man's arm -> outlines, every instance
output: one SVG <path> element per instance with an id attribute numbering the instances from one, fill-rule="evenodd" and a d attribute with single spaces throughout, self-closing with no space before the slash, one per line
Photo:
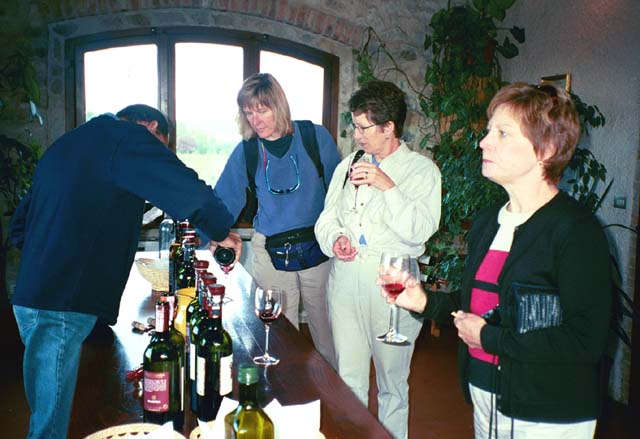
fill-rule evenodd
<path id="1" fill-rule="evenodd" d="M 226 238 L 235 220 L 223 202 L 205 182 L 199 179 L 197 173 L 183 163 L 159 141 L 142 128 L 138 130 L 131 130 L 131 134 L 120 143 L 112 160 L 112 177 L 118 186 L 150 202 L 168 213 L 174 218 L 183 219 L 187 218 L 210 237 L 215 240 L 221 241 Z"/>
<path id="2" fill-rule="evenodd" d="M 30 189 L 21 200 L 12 217 L 8 230 L 8 241 L 17 248 L 21 250 L 25 239 L 25 227 L 26 219 L 31 199 L 31 189 Z"/>

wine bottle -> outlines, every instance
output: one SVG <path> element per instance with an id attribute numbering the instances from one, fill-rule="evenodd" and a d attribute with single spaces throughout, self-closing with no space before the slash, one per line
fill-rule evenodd
<path id="1" fill-rule="evenodd" d="M 199 287 L 196 289 L 197 293 L 195 298 L 190 301 L 186 309 L 186 332 L 187 352 L 190 352 L 191 338 L 193 324 L 195 323 L 194 316 L 203 317 L 208 313 L 203 308 L 203 304 L 205 301 L 208 294 L 208 285 L 215 284 L 217 279 L 214 275 L 208 272 L 206 272 L 200 276 Z"/>
<path id="2" fill-rule="evenodd" d="M 169 292 L 175 292 L 175 286 L 176 278 L 175 280 L 176 266 L 176 257 L 178 250 L 181 246 L 182 238 L 183 223 L 179 222 L 176 228 L 175 240 L 171 244 L 169 248 Z"/>
<path id="3" fill-rule="evenodd" d="M 183 250 L 182 244 L 185 237 L 190 236 L 195 237 L 195 231 L 188 220 L 180 222 L 179 232 L 176 240 L 172 245 L 170 249 L 169 260 L 169 284 L 170 292 L 175 292 L 177 289 L 177 276 L 179 267 L 183 258 L 182 254 Z"/>
<path id="4" fill-rule="evenodd" d="M 214 283 L 217 281 L 216 277 L 211 273 L 205 270 L 203 271 L 197 271 L 196 278 L 197 279 L 196 286 L 196 293 L 194 298 L 189 303 L 187 307 L 186 314 L 187 341 L 190 337 L 191 319 L 194 313 L 199 310 L 207 295 L 208 290 L 207 285 Z M 205 261 L 196 261 L 199 262 L 207 262 Z"/>
<path id="5" fill-rule="evenodd" d="M 143 354 L 143 374 L 144 378 L 143 393 L 143 417 L 145 422 L 161 424 L 172 421 L 175 429 L 181 429 L 184 423 L 184 409 L 181 399 L 182 376 L 180 363 L 181 353 L 179 349 L 170 339 L 169 312 L 169 302 L 159 301 L 156 304 L 156 332 Z"/>
<path id="6" fill-rule="evenodd" d="M 235 250 L 229 247 L 217 246 L 213 254 L 214 259 L 218 264 L 224 273 L 228 273 L 232 270 L 236 256 Z"/>
<path id="7" fill-rule="evenodd" d="M 171 245 L 176 239 L 176 223 L 169 215 L 165 213 L 163 221 L 159 225 L 158 247 L 159 251 L 159 258 L 164 259 L 168 258 L 169 254 L 169 250 Z"/>
<path id="8" fill-rule="evenodd" d="M 176 306 L 176 298 L 174 294 L 163 292 L 160 297 L 160 301 L 168 303 L 169 307 L 168 325 L 169 325 L 168 331 L 170 340 L 176 348 L 180 355 L 179 357 L 180 385 L 180 398 L 181 406 L 184 407 L 184 403 L 185 397 L 184 393 L 185 367 L 185 341 L 182 333 L 175 328 L 174 321 Z"/>
<path id="9" fill-rule="evenodd" d="M 209 317 L 203 320 L 202 332 L 197 335 L 195 340 L 196 350 L 196 381 L 197 403 L 197 416 L 199 420 L 207 422 L 216 418 L 223 396 L 230 394 L 232 390 L 232 362 L 233 358 L 231 337 L 222 325 L 222 303 L 224 287 L 212 284 L 209 288 L 210 294 L 210 302 Z"/>
<path id="10" fill-rule="evenodd" d="M 203 277 L 197 298 L 193 300 L 199 300 L 194 304 L 192 301 L 187 308 L 187 354 L 186 358 L 187 362 L 187 381 L 190 393 L 190 405 L 191 409 L 195 414 L 197 411 L 196 362 L 196 351 L 195 340 L 200 332 L 202 325 L 198 325 L 204 318 L 208 316 L 209 303 L 207 299 L 208 293 L 207 285 L 215 283 L 216 279 L 211 273 L 205 273 Z"/>
<path id="11" fill-rule="evenodd" d="M 182 260 L 177 272 L 177 287 L 176 294 L 180 290 L 190 288 L 195 290 L 195 264 L 196 260 L 195 255 L 195 236 L 187 235 L 183 240 Z"/>
<path id="12" fill-rule="evenodd" d="M 192 299 L 196 297 L 196 273 L 195 266 L 198 261 L 195 258 L 195 238 L 191 236 L 187 236 L 184 240 L 183 262 L 178 271 L 176 296 L 177 302 L 177 311 L 175 316 L 174 325 L 177 330 L 186 338 L 187 332 L 187 308 Z"/>
<path id="13" fill-rule="evenodd" d="M 273 423 L 269 417 L 260 406 L 258 402 L 258 369 L 256 365 L 251 364 L 249 365 L 243 365 L 238 368 L 239 398 L 239 403 L 237 408 L 225 416 L 224 420 L 225 424 L 225 439 L 274 439 L 274 427 Z"/>

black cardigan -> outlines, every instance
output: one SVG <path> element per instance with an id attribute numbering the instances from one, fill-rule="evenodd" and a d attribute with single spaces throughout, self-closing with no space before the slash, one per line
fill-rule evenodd
<path id="1" fill-rule="evenodd" d="M 608 242 L 598 221 L 586 208 L 564 193 L 560 193 L 516 229 L 511 249 L 498 280 L 499 298 L 503 321 L 497 326 L 485 325 L 481 332 L 481 343 L 485 351 L 499 356 L 499 375 L 496 388 L 497 408 L 505 415 L 524 420 L 544 422 L 574 422 L 597 418 L 600 408 L 602 388 L 599 373 L 600 360 L 605 348 L 610 317 L 612 285 L 610 275 Z M 500 205 L 479 213 L 468 236 L 468 258 L 460 292 L 446 293 L 428 292 L 428 304 L 422 316 L 439 321 L 451 321 L 450 312 L 459 309 L 469 311 L 472 281 L 478 268 L 489 248 L 498 229 L 497 217 Z M 513 291 L 513 283 L 552 288 L 559 296 L 563 317 L 561 325 L 519 334 L 516 330 Z M 470 401 L 467 373 L 469 357 L 467 346 L 460 341 L 458 353 L 459 376 L 466 399 Z"/>

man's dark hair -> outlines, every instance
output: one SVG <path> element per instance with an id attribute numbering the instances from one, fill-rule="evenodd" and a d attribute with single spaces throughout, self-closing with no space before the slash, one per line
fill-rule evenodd
<path id="1" fill-rule="evenodd" d="M 169 136 L 169 125 L 167 119 L 159 110 L 144 104 L 135 104 L 126 107 L 117 113 L 116 117 L 124 119 L 131 122 L 138 122 L 142 121 L 146 122 L 157 121 L 158 123 L 157 131 L 164 136 Z"/>
<path id="2" fill-rule="evenodd" d="M 387 81 L 373 80 L 362 85 L 361 88 L 353 93 L 349 101 L 349 110 L 357 116 L 363 113 L 367 114 L 368 119 L 377 125 L 381 125 L 389 121 L 393 121 L 395 126 L 394 133 L 398 139 L 402 136 L 407 110 L 404 92 L 394 84 Z"/>

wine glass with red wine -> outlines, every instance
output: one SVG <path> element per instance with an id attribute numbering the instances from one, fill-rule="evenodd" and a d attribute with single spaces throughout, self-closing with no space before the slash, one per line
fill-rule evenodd
<path id="1" fill-rule="evenodd" d="M 268 351 L 269 341 L 269 333 L 271 324 L 279 317 L 282 309 L 282 302 L 284 295 L 282 290 L 278 288 L 273 288 L 265 289 L 257 287 L 255 293 L 255 311 L 257 316 L 265 324 L 265 347 L 263 356 L 253 357 L 253 362 L 258 365 L 265 366 L 275 365 L 279 363 L 279 359 L 270 355 Z"/>
<path id="2" fill-rule="evenodd" d="M 415 262 L 406 254 L 398 254 L 390 252 L 382 252 L 379 268 L 379 278 L 382 282 L 382 286 L 390 297 L 394 298 L 404 291 L 406 282 L 412 274 L 412 266 Z M 399 318 L 397 306 L 394 304 L 390 304 L 390 315 L 389 328 L 387 332 L 377 336 L 377 340 L 387 344 L 402 345 L 410 344 L 405 336 L 399 332 L 398 323 Z"/>

